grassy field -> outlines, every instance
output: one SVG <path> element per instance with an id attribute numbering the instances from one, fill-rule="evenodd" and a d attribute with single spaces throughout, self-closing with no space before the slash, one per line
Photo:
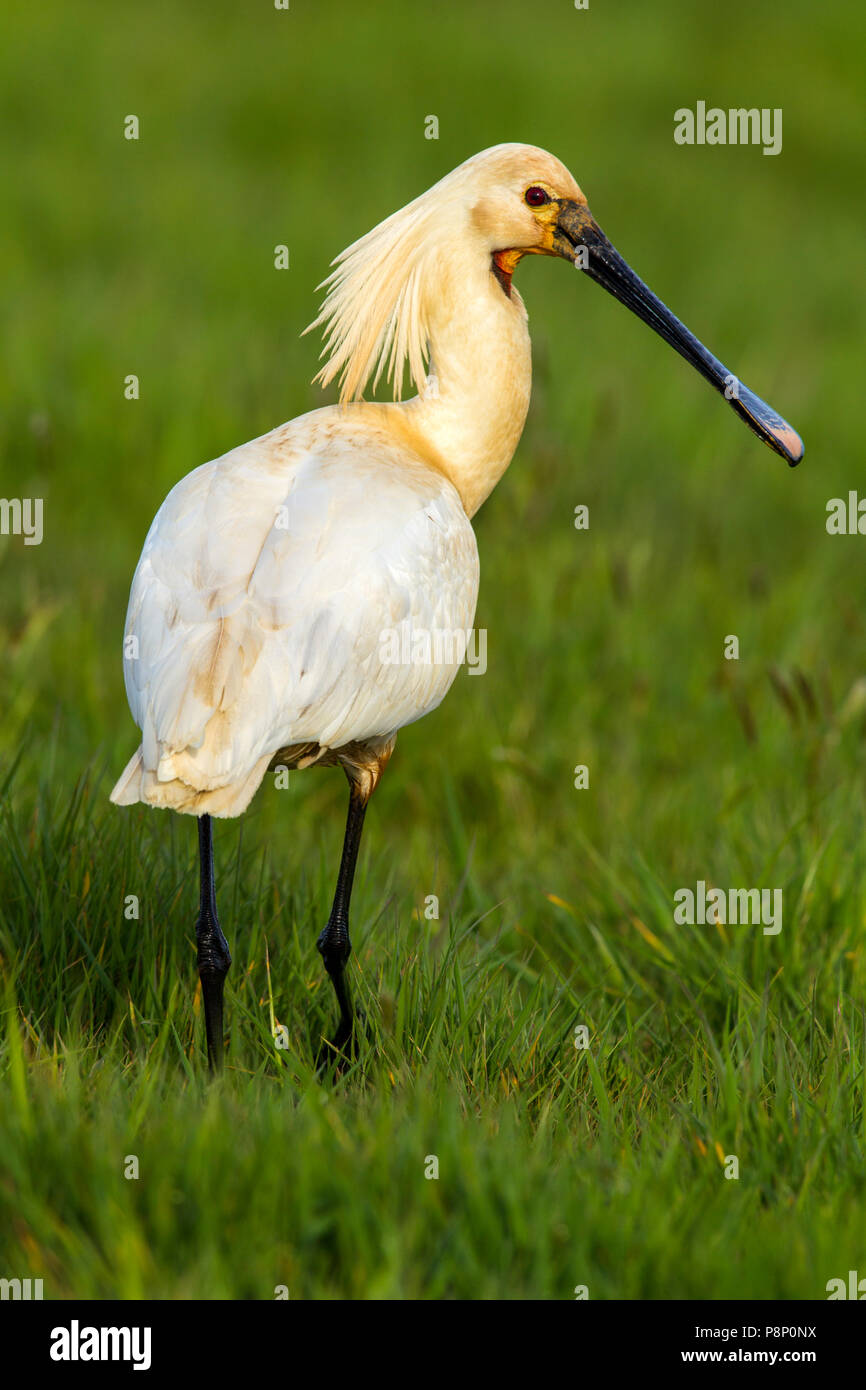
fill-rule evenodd
<path id="1" fill-rule="evenodd" d="M 864 539 L 826 534 L 825 507 L 862 478 L 862 56 L 866 19 L 846 5 L 733 0 L 718 30 L 691 4 L 423 6 L 293 5 L 61 6 L 55 0 L 10 16 L 0 51 L 3 258 L 0 495 L 45 498 L 42 545 L 0 536 L 0 1276 L 43 1277 L 46 1298 L 269 1298 L 284 1284 L 293 1298 L 570 1299 L 582 1284 L 592 1298 L 824 1298 L 827 1280 L 866 1267 L 866 955 Z M 170 486 L 193 466 L 315 405 L 314 287 L 339 249 L 475 150 L 511 138 L 545 145 L 571 166 L 608 236 L 675 313 L 803 433 L 808 456 L 794 473 L 753 438 L 688 367 L 610 298 L 563 264 L 529 261 L 517 272 L 534 333 L 535 387 L 529 421 L 513 467 L 477 518 L 489 667 L 483 680 L 461 675 L 441 709 L 405 732 L 369 815 L 353 906 L 352 986 L 366 1016 L 359 1062 L 333 1085 L 317 1079 L 311 1057 L 335 1011 L 314 942 L 327 916 L 345 815 L 339 772 L 294 773 L 282 792 L 268 778 L 247 816 L 216 827 L 219 909 L 235 960 L 227 985 L 229 1065 L 221 1082 L 208 1084 L 195 964 L 196 846 L 192 820 L 109 805 L 108 791 L 138 742 L 123 694 L 120 646 L 129 582 L 149 521 Z M 674 145 L 673 111 L 696 103 L 784 109 L 784 151 Z M 784 889 L 784 928 L 676 926 L 673 893 L 698 882 Z M 274 270 L 274 245 L 289 245 L 290 270 Z M 574 530 L 576 504 L 590 506 L 590 530 Z M 140 140 L 122 138 L 127 114 L 139 115 Z M 590 789 L 574 789 L 575 765 L 589 765 Z M 140 400 L 123 397 L 128 374 L 140 377 Z M 739 661 L 723 659 L 727 635 L 739 637 Z"/>

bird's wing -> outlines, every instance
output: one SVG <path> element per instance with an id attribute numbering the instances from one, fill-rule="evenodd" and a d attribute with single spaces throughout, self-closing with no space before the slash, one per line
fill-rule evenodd
<path id="1" fill-rule="evenodd" d="M 473 621 L 478 582 L 478 561 L 474 535 L 452 484 L 381 436 L 368 441 L 336 431 L 310 448 L 295 434 L 277 431 L 193 471 L 171 491 L 150 529 L 133 583 L 126 625 L 125 672 L 129 704 L 142 733 L 142 766 L 161 782 L 177 779 L 202 791 L 244 780 L 261 759 L 290 744 L 312 742 L 328 748 L 391 732 L 438 705 L 456 675 L 458 660 L 405 663 L 388 659 L 387 633 L 468 630 Z"/>

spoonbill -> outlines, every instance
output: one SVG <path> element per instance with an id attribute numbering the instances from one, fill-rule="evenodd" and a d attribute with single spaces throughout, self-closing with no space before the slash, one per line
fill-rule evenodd
<path id="1" fill-rule="evenodd" d="M 343 251 L 332 264 L 321 311 L 309 328 L 325 331 L 321 385 L 339 380 L 339 403 L 312 411 L 191 471 L 170 491 L 152 523 L 133 579 L 125 628 L 124 683 L 142 741 L 110 794 L 116 804 L 143 803 L 198 817 L 200 901 L 196 933 L 209 1065 L 218 1070 L 223 1056 L 223 987 L 232 958 L 216 912 L 212 819 L 241 815 L 270 767 L 342 766 L 350 785 L 348 813 L 333 905 L 317 944 L 340 1006 L 338 1029 L 319 1055 L 336 1059 L 353 1045 L 353 1013 L 346 980 L 350 897 L 366 808 L 393 752 L 397 731 L 438 706 L 455 678 L 462 653 L 442 643 L 440 660 L 383 661 L 383 632 L 415 635 L 472 630 L 480 566 L 471 519 L 504 473 L 520 439 L 530 399 L 531 361 L 526 309 L 511 277 L 525 255 L 549 255 L 576 265 L 641 318 L 711 383 L 755 434 L 793 466 L 804 454 L 798 434 L 722 365 L 637 277 L 600 229 L 578 184 L 557 157 L 527 144 L 502 144 L 475 155 Z M 393 400 L 364 401 L 362 392 L 385 372 Z M 403 402 L 401 386 L 406 367 L 418 394 Z"/>

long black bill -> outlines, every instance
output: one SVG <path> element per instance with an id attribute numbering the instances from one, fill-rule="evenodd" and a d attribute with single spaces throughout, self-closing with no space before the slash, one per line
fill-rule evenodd
<path id="1" fill-rule="evenodd" d="M 750 390 L 697 340 L 631 269 L 600 229 L 585 205 L 570 200 L 560 203 L 553 245 L 558 254 L 570 259 L 617 299 L 628 307 L 703 375 L 725 398 L 740 418 L 767 444 L 793 467 L 803 458 L 804 445 L 796 431 L 761 399 Z"/>

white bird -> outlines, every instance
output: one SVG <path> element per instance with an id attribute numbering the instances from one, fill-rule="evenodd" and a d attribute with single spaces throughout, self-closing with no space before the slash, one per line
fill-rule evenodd
<path id="1" fill-rule="evenodd" d="M 348 906 L 365 808 L 393 751 L 397 730 L 437 707 L 456 677 L 461 644 L 441 642 L 437 659 L 429 660 L 431 634 L 467 633 L 472 627 L 479 582 L 478 553 L 470 520 L 506 470 L 522 432 L 530 398 L 531 362 L 526 310 L 510 277 L 524 254 L 556 255 L 576 264 L 639 315 L 728 398 L 732 407 L 764 441 L 794 465 L 804 452 L 798 435 L 719 363 L 638 279 L 600 231 L 575 180 L 559 160 L 532 145 L 504 144 L 477 154 L 337 256 L 321 312 L 310 328 L 324 326 L 326 363 L 316 380 L 340 382 L 340 403 L 308 413 L 194 470 L 172 489 L 152 523 L 133 579 L 125 631 L 125 683 L 142 742 L 111 793 L 116 804 L 144 803 L 198 816 L 202 898 L 196 928 L 210 1065 L 219 1066 L 223 1052 L 222 996 L 231 956 L 216 915 L 211 818 L 242 814 L 270 766 L 342 765 L 350 782 L 349 813 L 333 908 L 318 943 L 340 1005 L 340 1025 L 331 1047 L 340 1054 L 353 1037 L 352 1011 L 343 972 L 350 952 Z M 364 402 L 360 394 L 385 371 L 394 391 L 392 403 Z M 384 636 L 397 633 L 401 649 L 425 654 L 406 663 L 385 659 Z M 406 366 L 418 393 L 411 400 L 399 399 Z"/>

